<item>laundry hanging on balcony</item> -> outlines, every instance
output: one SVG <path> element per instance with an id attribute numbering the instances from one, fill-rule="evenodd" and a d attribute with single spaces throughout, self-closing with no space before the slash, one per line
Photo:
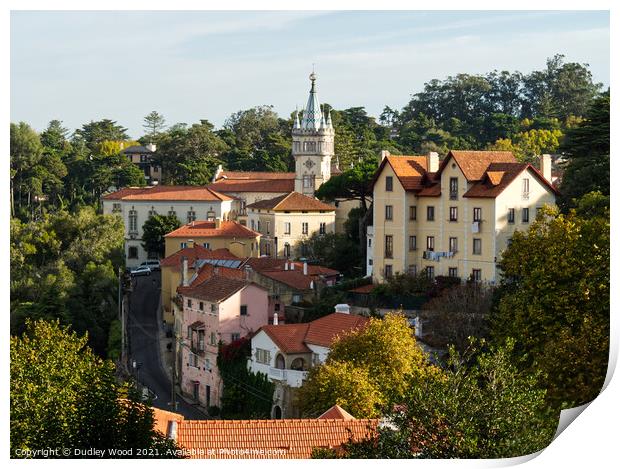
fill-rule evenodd
<path id="1" fill-rule="evenodd" d="M 424 251 L 423 256 L 424 259 L 439 262 L 441 258 L 448 258 L 448 259 L 453 257 L 455 253 L 451 251 L 446 252 L 440 251 Z"/>

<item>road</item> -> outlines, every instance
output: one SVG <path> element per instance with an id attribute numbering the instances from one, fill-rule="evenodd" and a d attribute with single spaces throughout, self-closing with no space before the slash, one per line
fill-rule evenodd
<path id="1" fill-rule="evenodd" d="M 128 318 L 129 346 L 129 358 L 130 370 L 133 360 L 140 365 L 134 375 L 140 383 L 152 390 L 152 406 L 159 408 L 172 411 L 171 400 L 171 384 L 160 363 L 158 318 L 157 309 L 159 302 L 161 276 L 160 272 L 154 272 L 149 276 L 141 276 L 134 279 L 134 289 L 130 296 L 130 310 Z M 182 414 L 185 418 L 195 420 L 206 418 L 205 414 L 200 411 L 177 396 L 177 408 L 175 412 Z"/>

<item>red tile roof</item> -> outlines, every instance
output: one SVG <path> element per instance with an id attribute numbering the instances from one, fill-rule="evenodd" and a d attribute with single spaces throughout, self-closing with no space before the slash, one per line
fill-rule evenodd
<path id="1" fill-rule="evenodd" d="M 294 179 L 272 179 L 268 180 L 260 179 L 237 179 L 231 180 L 221 179 L 216 182 L 209 185 L 208 187 L 216 191 L 223 193 L 252 192 L 279 193 L 286 193 L 294 191 Z"/>
<path id="2" fill-rule="evenodd" d="M 406 191 L 422 189 L 427 169 L 427 160 L 425 156 L 389 155 L 382 160 L 376 173 L 373 179 L 373 185 L 375 184 L 379 176 L 386 164 L 389 164 L 403 187 Z"/>
<path id="3" fill-rule="evenodd" d="M 206 262 L 199 270 L 195 279 L 192 281 L 190 286 L 194 285 L 198 285 L 214 276 L 218 276 L 241 280 L 245 280 L 245 272 L 240 269 L 222 266 L 216 266 Z"/>
<path id="4" fill-rule="evenodd" d="M 375 286 L 374 284 L 366 284 L 368 285 L 363 285 L 359 287 L 349 290 L 347 291 L 354 293 L 368 294 L 371 293 Z"/>
<path id="5" fill-rule="evenodd" d="M 295 270 L 264 270 L 258 273 L 262 275 L 289 286 L 297 290 L 307 290 L 311 289 L 311 283 L 317 280 L 311 275 L 304 275 L 303 271 Z"/>
<path id="6" fill-rule="evenodd" d="M 248 281 L 220 276 L 213 276 L 199 284 L 193 282 L 191 286 L 187 287 L 179 286 L 176 291 L 185 296 L 200 299 L 215 303 L 223 301 L 250 284 Z"/>
<path id="7" fill-rule="evenodd" d="M 166 238 L 173 238 L 177 237 L 184 238 L 198 237 L 245 238 L 253 239 L 260 235 L 260 234 L 235 221 L 221 221 L 218 228 L 216 221 L 194 221 L 183 226 L 165 235 Z"/>
<path id="8" fill-rule="evenodd" d="M 554 194 L 558 193 L 557 189 L 548 181 L 544 177 L 536 168 L 529 164 L 523 163 L 493 163 L 489 165 L 482 179 L 474 184 L 463 196 L 465 197 L 488 198 L 493 198 L 499 195 L 524 171 L 531 169 L 536 177 L 541 183 L 549 188 Z"/>
<path id="9" fill-rule="evenodd" d="M 199 245 L 197 243 L 192 247 L 184 248 L 172 254 L 161 261 L 160 265 L 163 267 L 180 267 L 182 262 L 182 258 L 186 257 L 190 266 L 198 259 L 211 259 L 234 260 L 240 259 L 225 248 L 210 250 Z"/>
<path id="10" fill-rule="evenodd" d="M 171 201 L 225 201 L 232 200 L 232 198 L 207 187 L 201 186 L 158 186 L 136 187 L 124 188 L 102 197 L 106 200 L 118 200 Z"/>
<path id="11" fill-rule="evenodd" d="M 379 420 L 373 419 L 345 420 L 341 419 L 282 419 L 280 420 L 205 420 L 197 421 L 185 420 L 178 423 L 177 434 L 177 441 L 180 446 L 190 451 L 192 458 L 245 459 L 291 459 L 310 458 L 314 448 L 338 448 L 351 438 L 357 441 L 376 435 Z"/>
<path id="12" fill-rule="evenodd" d="M 351 420 L 355 420 L 355 417 L 354 417 L 343 409 L 343 408 L 338 405 L 334 405 L 324 413 L 316 419 L 334 419 Z"/>
<path id="13" fill-rule="evenodd" d="M 221 180 L 294 180 L 296 176 L 296 172 L 255 172 L 233 171 L 225 171 L 221 172 L 216 181 L 217 182 Z"/>
<path id="14" fill-rule="evenodd" d="M 306 196 L 296 192 L 291 192 L 271 199 L 258 201 L 248 205 L 247 208 L 258 209 L 262 209 L 276 211 L 335 211 L 335 206 L 329 205 L 311 197 Z"/>
<path id="15" fill-rule="evenodd" d="M 518 163 L 511 151 L 465 151 L 451 150 L 441 164 L 438 172 L 441 173 L 443 169 L 451 159 L 454 159 L 468 181 L 478 181 L 483 178 L 489 165 L 493 163 Z"/>
<path id="16" fill-rule="evenodd" d="M 346 334 L 356 329 L 365 327 L 369 321 L 367 318 L 361 316 L 342 313 L 333 313 L 308 323 L 263 326 L 258 331 L 263 330 L 278 346 L 284 353 L 309 353 L 310 350 L 306 344 L 312 344 L 326 347 L 330 347 L 336 337 Z"/>

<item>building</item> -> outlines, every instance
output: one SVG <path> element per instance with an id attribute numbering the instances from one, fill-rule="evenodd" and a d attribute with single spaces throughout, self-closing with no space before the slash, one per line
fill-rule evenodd
<path id="1" fill-rule="evenodd" d="M 251 257 L 257 257 L 259 252 L 260 234 L 247 228 L 236 221 L 223 221 L 216 219 L 211 221 L 193 221 L 165 235 L 165 256 L 167 257 L 182 249 L 194 244 L 197 244 L 211 250 L 227 249 L 233 254 L 240 258 Z"/>
<path id="2" fill-rule="evenodd" d="M 144 173 L 145 179 L 148 184 L 157 184 L 161 181 L 162 177 L 161 167 L 152 160 L 157 146 L 151 143 L 144 146 L 138 145 L 134 145 L 122 150 L 122 153 Z"/>
<path id="3" fill-rule="evenodd" d="M 256 202 L 247 206 L 248 219 L 250 229 L 261 234 L 260 249 L 261 255 L 289 258 L 294 257 L 302 257 L 306 255 L 299 243 L 307 239 L 316 231 L 320 234 L 335 233 L 335 207 L 308 196 L 296 192 L 292 192 L 275 198 Z"/>
<path id="4" fill-rule="evenodd" d="M 551 163 L 548 154 L 541 158 L 540 170 L 529 164 L 517 162 L 511 152 L 493 151 L 456 151 L 452 150 L 439 165 L 438 155 L 432 152 L 425 156 L 394 156 L 382 151 L 382 160 L 373 181 L 373 281 L 380 282 L 398 272 L 415 274 L 423 271 L 430 277 L 441 275 L 493 282 L 498 280 L 497 265 L 515 230 L 527 230 L 541 207 L 546 204 L 554 204 L 557 191 L 551 184 Z"/>
<path id="5" fill-rule="evenodd" d="M 185 420 L 182 415 L 154 409 L 155 428 L 177 443 L 187 457 L 194 459 L 310 459 L 314 449 L 330 449 L 338 451 L 348 441 L 359 441 L 376 436 L 379 425 L 379 419 L 356 419 L 338 406 L 334 406 L 316 419 L 272 420 Z"/>
<path id="6" fill-rule="evenodd" d="M 364 317 L 341 312 L 336 312 L 308 323 L 292 324 L 274 324 L 261 327 L 251 338 L 252 354 L 247 366 L 251 371 L 264 373 L 276 384 L 272 414 L 272 418 L 299 418 L 299 412 L 295 405 L 295 389 L 301 387 L 310 367 L 323 363 L 327 356 L 332 343 L 337 337 L 366 326 L 369 320 Z"/>
<path id="7" fill-rule="evenodd" d="M 103 214 L 117 214 L 122 217 L 125 229 L 125 244 L 126 266 L 131 267 L 136 266 L 150 258 L 157 258 L 157 253 L 147 253 L 142 246 L 142 229 L 145 221 L 155 214 L 176 216 L 182 223 L 190 223 L 198 219 L 215 220 L 227 220 L 233 216 L 238 204 L 233 198 L 215 191 L 206 187 L 196 186 L 148 186 L 136 188 L 126 188 L 103 196 Z"/>
<path id="8" fill-rule="evenodd" d="M 177 372 L 182 392 L 206 408 L 214 405 L 219 406 L 223 386 L 217 365 L 218 343 L 228 344 L 251 334 L 268 322 L 268 293 L 266 289 L 249 281 L 217 275 L 206 275 L 206 281 L 199 275 L 185 286 L 178 287 L 178 291 L 182 305 L 181 313 L 177 320 L 180 326 L 176 328 L 177 360 Z"/>

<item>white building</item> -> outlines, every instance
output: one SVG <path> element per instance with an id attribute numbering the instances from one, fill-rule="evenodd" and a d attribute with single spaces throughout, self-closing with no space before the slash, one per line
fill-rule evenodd
<path id="1" fill-rule="evenodd" d="M 278 324 L 274 317 L 274 324 L 261 327 L 251 339 L 252 354 L 248 365 L 251 372 L 260 372 L 266 374 L 270 380 L 276 384 L 272 414 L 272 418 L 299 418 L 299 412 L 294 405 L 294 390 L 302 386 L 310 367 L 323 363 L 326 359 L 332 343 L 336 337 L 366 326 L 368 319 L 363 317 L 342 312 L 337 312 L 308 323 L 294 324 Z"/>

